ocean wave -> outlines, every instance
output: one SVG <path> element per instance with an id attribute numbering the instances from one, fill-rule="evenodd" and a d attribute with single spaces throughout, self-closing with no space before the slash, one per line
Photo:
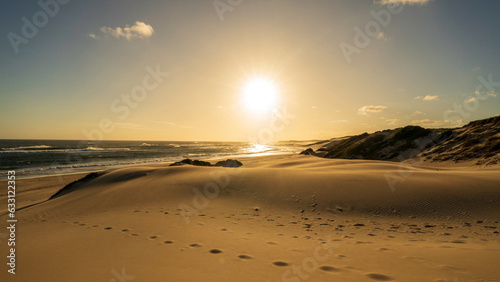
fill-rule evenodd
<path id="1" fill-rule="evenodd" d="M 157 144 L 153 144 L 145 143 L 141 143 L 143 144 L 139 145 L 139 147 L 157 147 L 161 145 Z"/>
<path id="2" fill-rule="evenodd" d="M 80 152 L 90 152 L 97 151 L 101 152 L 112 151 L 130 151 L 130 148 L 114 148 L 92 147 L 87 147 L 83 149 L 75 149 L 58 147 L 54 147 L 43 145 L 39 146 L 31 146 L 11 148 L 1 148 L 0 153 L 72 153 L 72 154 Z"/>
<path id="3" fill-rule="evenodd" d="M 88 147 L 84 149 L 81 149 L 81 151 L 130 151 L 130 148 L 112 148 L 94 147 Z"/>
<path id="4" fill-rule="evenodd" d="M 46 145 L 36 145 L 34 146 L 23 146 L 11 148 L 0 148 L 1 151 L 10 151 L 31 150 L 44 150 L 55 149 L 59 149 L 59 147 L 55 147 Z"/>

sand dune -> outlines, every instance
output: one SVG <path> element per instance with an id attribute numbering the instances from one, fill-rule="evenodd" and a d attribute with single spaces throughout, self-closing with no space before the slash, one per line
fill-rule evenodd
<path id="1" fill-rule="evenodd" d="M 497 265 L 500 260 L 500 175 L 498 169 L 472 170 L 465 168 L 445 168 L 423 167 L 379 161 L 322 159 L 310 156 L 284 155 L 242 159 L 244 166 L 239 168 L 181 166 L 177 167 L 157 166 L 120 169 L 74 186 L 68 193 L 18 211 L 18 270 L 14 281 L 461 281 L 500 281 Z M 48 179 L 46 184 L 54 194 L 62 185 L 51 186 Z M 2 278 L 7 271 L 3 265 Z"/>

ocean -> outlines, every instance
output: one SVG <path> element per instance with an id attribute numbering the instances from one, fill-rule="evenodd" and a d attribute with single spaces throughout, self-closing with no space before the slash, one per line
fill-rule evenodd
<path id="1" fill-rule="evenodd" d="M 205 160 L 213 158 L 221 158 L 243 156 L 253 156 L 297 152 L 304 148 L 285 143 L 265 144 L 252 144 L 241 142 L 183 142 L 161 141 L 94 141 L 58 140 L 0 140 L 0 179 L 7 179 L 7 171 L 16 170 L 16 178 L 28 178 L 45 176 L 89 172 L 138 165 L 166 163 L 177 161 L 187 158 Z"/>

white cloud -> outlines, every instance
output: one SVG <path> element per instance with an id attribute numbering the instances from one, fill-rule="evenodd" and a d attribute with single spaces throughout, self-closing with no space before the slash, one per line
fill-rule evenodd
<path id="1" fill-rule="evenodd" d="M 439 96 L 437 95 L 432 96 L 430 95 L 426 95 L 426 96 L 422 98 L 422 100 L 427 101 L 439 100 Z"/>
<path id="2" fill-rule="evenodd" d="M 467 103 L 472 103 L 477 101 L 477 98 L 473 97 L 474 98 L 470 98 L 470 99 L 465 102 Z"/>
<path id="3" fill-rule="evenodd" d="M 389 39 L 385 36 L 384 32 L 380 32 L 377 36 L 376 38 L 379 40 L 387 41 Z"/>
<path id="4" fill-rule="evenodd" d="M 149 38 L 154 34 L 154 30 L 152 26 L 140 21 L 136 21 L 134 25 L 131 26 L 127 25 L 124 27 L 118 27 L 114 28 L 108 27 L 101 27 L 100 30 L 105 36 L 111 36 L 117 38 L 124 38 L 128 40 L 135 39 L 145 39 Z M 97 38 L 97 35 L 90 33 L 89 37 L 93 38 Z"/>
<path id="5" fill-rule="evenodd" d="M 182 125 L 176 124 L 178 123 L 163 121 L 156 121 L 159 123 L 168 125 L 182 128 L 195 128 L 191 126 Z"/>
<path id="6" fill-rule="evenodd" d="M 379 113 L 383 111 L 388 107 L 380 105 L 377 106 L 371 105 L 369 106 L 363 106 L 362 108 L 358 109 L 358 114 L 363 115 L 369 116 L 368 115 L 368 113 Z"/>
<path id="7" fill-rule="evenodd" d="M 145 127 L 139 124 L 135 123 L 115 123 L 116 127 L 119 128 L 125 129 L 142 130 L 155 130 L 157 129 Z"/>
<path id="8" fill-rule="evenodd" d="M 386 119 L 386 121 L 387 121 L 389 125 L 393 125 L 396 126 L 400 124 L 400 120 L 398 119 Z"/>
<path id="9" fill-rule="evenodd" d="M 430 2 L 432 0 L 380 0 L 375 2 L 382 5 L 396 4 L 401 5 L 424 5 Z"/>
<path id="10" fill-rule="evenodd" d="M 481 100 L 487 99 L 489 95 L 489 97 L 497 97 L 497 93 L 493 91 L 474 91 L 474 95 L 479 96 L 477 97 Z M 470 98 L 469 100 L 471 100 Z"/>
<path id="11" fill-rule="evenodd" d="M 427 96 L 418 96 L 413 99 L 417 100 L 421 100 L 420 99 L 424 101 L 432 101 L 439 100 L 439 95 L 433 95 L 435 96 L 429 95 L 425 95 Z"/>
<path id="12" fill-rule="evenodd" d="M 464 124 L 463 120 L 436 120 L 425 119 L 421 120 L 413 120 L 410 124 L 417 125 L 424 127 L 455 127 L 460 126 Z"/>

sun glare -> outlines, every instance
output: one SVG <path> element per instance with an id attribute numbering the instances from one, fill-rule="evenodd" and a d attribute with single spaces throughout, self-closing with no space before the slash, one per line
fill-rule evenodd
<path id="1" fill-rule="evenodd" d="M 243 93 L 243 101 L 246 107 L 254 111 L 263 111 L 270 110 L 274 106 L 276 101 L 277 91 L 276 86 L 272 80 L 264 78 L 255 78 L 255 79 L 248 81 L 244 88 Z"/>

